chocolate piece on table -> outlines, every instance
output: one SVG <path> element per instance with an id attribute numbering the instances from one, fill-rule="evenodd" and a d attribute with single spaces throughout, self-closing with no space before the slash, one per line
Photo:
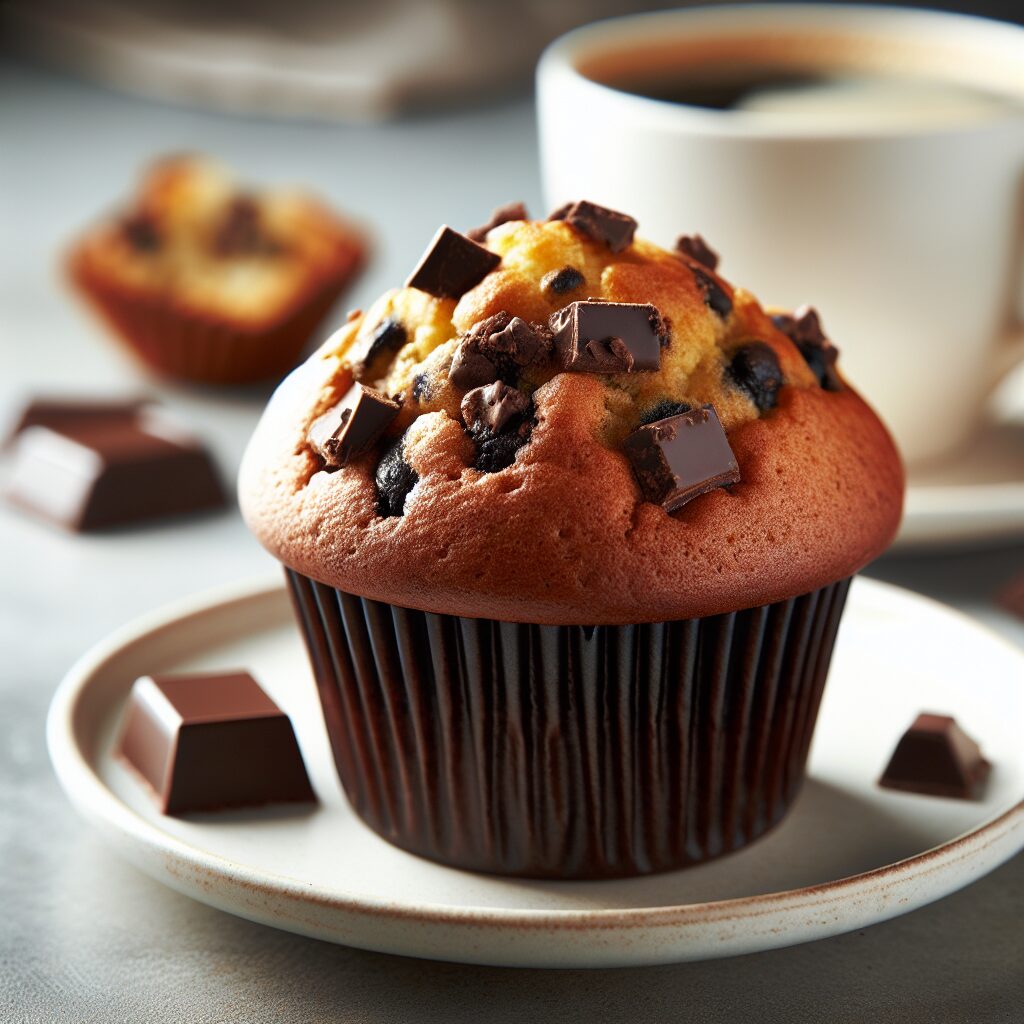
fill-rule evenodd
<path id="1" fill-rule="evenodd" d="M 329 467 L 338 468 L 345 466 L 352 458 L 364 452 L 378 440 L 400 411 L 399 403 L 380 392 L 356 382 L 337 405 L 314 420 L 307 433 L 307 441 L 317 454 Z"/>
<path id="2" fill-rule="evenodd" d="M 66 428 L 81 425 L 104 423 L 115 424 L 122 423 L 132 425 L 139 417 L 143 409 L 150 402 L 142 397 L 122 400 L 38 398 L 28 402 L 18 416 L 5 444 L 11 444 L 21 432 L 32 426 L 42 426 L 54 428 Z"/>
<path id="3" fill-rule="evenodd" d="M 756 341 L 743 346 L 734 352 L 727 372 L 735 384 L 747 393 L 760 412 L 768 411 L 776 406 L 778 392 L 783 383 L 781 368 L 775 351 L 766 342 Z"/>
<path id="4" fill-rule="evenodd" d="M 500 264 L 501 257 L 445 225 L 437 231 L 420 262 L 406 281 L 406 286 L 420 290 L 440 298 L 458 298 L 471 289 Z"/>
<path id="5" fill-rule="evenodd" d="M 316 801 L 290 721 L 248 673 L 241 671 L 196 674 L 143 676 L 133 684 L 119 754 L 147 781 L 156 794 L 162 813 L 173 815 L 274 803 Z"/>
<path id="6" fill-rule="evenodd" d="M 209 452 L 198 442 L 152 412 L 145 412 L 136 419 L 77 423 L 51 427 L 34 425 L 23 430 L 17 438 L 7 495 L 10 502 L 73 531 L 87 531 L 218 508 L 225 504 L 225 495 Z"/>
<path id="7" fill-rule="evenodd" d="M 541 279 L 540 286 L 542 291 L 561 296 L 577 289 L 585 283 L 584 275 L 577 269 L 571 266 L 567 266 L 559 270 L 550 272 Z"/>
<path id="8" fill-rule="evenodd" d="M 879 781 L 879 786 L 928 795 L 972 800 L 979 796 L 991 769 L 989 762 L 983 757 L 978 744 L 963 732 L 953 717 L 931 713 L 921 713 L 901 738 Z"/>
<path id="9" fill-rule="evenodd" d="M 624 450 L 632 465 L 643 494 L 648 501 L 659 504 L 670 514 L 698 496 L 716 488 L 739 482 L 740 474 L 737 462 L 714 408 L 709 405 L 639 427 L 624 440 Z"/>
<path id="10" fill-rule="evenodd" d="M 653 305 L 586 300 L 571 303 L 551 316 L 549 325 L 554 335 L 554 342 L 566 370 L 577 372 L 608 373 L 659 370 L 665 327 L 658 311 Z"/>
<path id="11" fill-rule="evenodd" d="M 616 253 L 623 251 L 632 243 L 637 223 L 632 217 L 588 201 L 584 200 L 562 205 L 549 216 L 548 220 L 563 220 L 581 233 L 607 246 L 611 252 Z"/>
<path id="12" fill-rule="evenodd" d="M 523 368 L 547 357 L 551 347 L 550 331 L 543 325 L 530 323 L 503 310 L 478 323 L 463 337 L 455 351 L 448 376 L 454 385 L 466 391 L 502 379 L 507 383 L 515 381 Z"/>
<path id="13" fill-rule="evenodd" d="M 487 223 L 466 232 L 466 237 L 476 242 L 483 242 L 486 238 L 488 233 L 495 228 L 510 221 L 524 221 L 529 219 L 528 211 L 522 202 L 513 202 L 501 206 L 492 211 L 491 217 Z"/>
<path id="14" fill-rule="evenodd" d="M 407 330 L 401 322 L 393 318 L 386 318 L 375 327 L 372 332 L 355 343 L 347 358 L 355 378 L 360 381 L 375 380 L 385 374 L 387 364 L 394 355 L 408 340 Z"/>
<path id="15" fill-rule="evenodd" d="M 486 386 L 473 389 L 462 398 L 461 409 L 466 427 L 475 432 L 489 430 L 493 433 L 500 433 L 510 422 L 524 414 L 529 404 L 528 398 L 520 391 L 499 381 Z"/>
<path id="16" fill-rule="evenodd" d="M 1024 621 L 1024 573 L 1009 582 L 997 595 L 997 603 L 1007 611 Z"/>
<path id="17" fill-rule="evenodd" d="M 675 248 L 678 253 L 703 265 L 712 271 L 716 270 L 719 262 L 719 256 L 706 242 L 700 234 L 681 235 L 676 239 Z"/>
<path id="18" fill-rule="evenodd" d="M 731 298 L 714 277 L 697 267 L 690 266 L 690 268 L 702 293 L 705 304 L 724 320 L 732 313 L 733 303 Z"/>
<path id="19" fill-rule="evenodd" d="M 842 391 L 842 381 L 836 369 L 839 352 L 826 336 L 821 326 L 819 315 L 813 307 L 804 304 L 792 314 L 779 314 L 772 317 L 774 325 L 791 339 L 796 346 L 823 388 L 829 391 Z"/>

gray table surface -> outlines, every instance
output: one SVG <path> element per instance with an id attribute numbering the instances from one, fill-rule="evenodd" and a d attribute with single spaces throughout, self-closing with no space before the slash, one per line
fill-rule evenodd
<path id="1" fill-rule="evenodd" d="M 236 919 L 175 894 L 113 857 L 77 818 L 51 776 L 42 729 L 49 700 L 64 671 L 84 649 L 130 618 L 172 599 L 272 568 L 234 512 L 180 524 L 99 537 L 72 537 L 2 509 L 0 529 L 0 1019 L 19 1022 L 510 1021 L 930 1021 L 1024 1021 L 1024 861 L 1021 857 L 949 899 L 895 921 L 815 944 L 721 962 L 618 971 L 512 971 L 416 961 L 332 946 Z M 404 274 L 441 217 L 460 227 L 481 221 L 496 202 L 519 197 L 541 210 L 532 111 L 527 99 L 384 126 L 351 127 L 238 120 L 143 103 L 8 62 L 0 64 L 0 413 L 8 415 L 29 392 L 146 392 L 159 396 L 213 442 L 226 474 L 232 474 L 266 394 L 223 395 L 156 386 L 138 375 L 67 295 L 55 259 L 71 232 L 123 193 L 141 163 L 158 153 L 192 148 L 221 155 L 258 181 L 303 181 L 372 222 L 377 244 L 372 266 L 349 297 L 352 306 L 366 302 Z M 991 598 L 998 585 L 1024 569 L 1024 547 L 885 559 L 870 573 L 949 602 L 1024 645 L 1024 626 L 996 610 Z"/>

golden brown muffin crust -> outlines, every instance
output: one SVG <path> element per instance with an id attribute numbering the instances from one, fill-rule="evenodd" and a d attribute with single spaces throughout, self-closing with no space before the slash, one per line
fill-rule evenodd
<path id="1" fill-rule="evenodd" d="M 268 408 L 246 455 L 239 484 L 243 513 L 261 542 L 289 567 L 340 589 L 387 602 L 441 613 L 550 624 L 614 624 L 705 616 L 784 599 L 846 577 L 883 550 L 899 525 L 903 488 L 902 466 L 884 426 L 852 389 L 824 390 L 791 340 L 779 331 L 752 297 L 711 275 L 732 298 L 733 311 L 724 317 L 708 307 L 692 262 L 639 240 L 617 255 L 562 222 L 513 222 L 490 231 L 487 246 L 502 255 L 502 265 L 458 300 L 437 299 L 411 288 L 393 292 L 338 332 L 282 385 Z M 658 372 L 622 374 L 568 373 L 551 363 L 525 369 L 521 386 L 533 393 L 533 431 L 510 465 L 493 473 L 474 469 L 475 442 L 460 418 L 461 391 L 446 376 L 459 337 L 499 310 L 537 322 L 571 301 L 588 297 L 655 305 L 670 325 L 671 338 Z M 375 384 L 406 399 L 392 434 L 404 432 L 404 459 L 419 477 L 399 515 L 381 516 L 374 476 L 385 441 L 337 471 L 327 472 L 305 440 L 310 422 L 339 399 L 352 381 L 352 355 L 385 318 L 403 323 L 407 338 Z M 740 468 L 741 483 L 702 495 L 672 514 L 645 499 L 620 445 L 647 408 L 665 399 L 715 405 Z M 774 350 L 785 378 L 775 407 L 762 411 L 728 374 L 731 354 L 756 339 Z M 554 294 L 540 282 L 568 265 L 586 279 L 572 294 Z"/>

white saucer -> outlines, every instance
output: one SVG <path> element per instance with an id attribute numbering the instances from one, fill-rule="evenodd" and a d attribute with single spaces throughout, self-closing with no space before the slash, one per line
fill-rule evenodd
<path id="1" fill-rule="evenodd" d="M 1024 654 L 954 611 L 882 583 L 859 579 L 851 595 L 811 757 L 811 777 L 790 816 L 774 832 L 746 850 L 696 869 L 625 881 L 549 883 L 468 874 L 429 863 L 389 846 L 355 819 L 337 785 L 309 670 L 283 589 L 262 582 L 194 599 L 124 628 L 80 660 L 58 689 L 48 720 L 48 745 L 58 777 L 76 808 L 125 856 L 159 881 L 208 904 L 259 922 L 335 942 L 398 954 L 475 963 L 559 967 L 636 965 L 719 957 L 789 945 L 856 929 L 912 910 L 969 884 L 1024 847 Z M 133 678 L 147 672 L 232 666 L 248 667 L 293 718 L 320 804 L 316 810 L 274 809 L 176 820 L 158 815 L 145 790 L 110 753 Z M 920 709 L 951 713 L 982 745 L 994 768 L 983 801 L 965 802 L 883 791 L 874 783 L 901 732 Z"/>
<path id="2" fill-rule="evenodd" d="M 940 465 L 909 472 L 904 517 L 894 548 L 899 550 L 958 544 L 975 544 L 1024 537 L 1024 423 L 990 425 L 958 456 Z"/>

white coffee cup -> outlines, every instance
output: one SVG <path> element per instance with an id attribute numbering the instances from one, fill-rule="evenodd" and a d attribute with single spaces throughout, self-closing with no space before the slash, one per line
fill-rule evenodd
<path id="1" fill-rule="evenodd" d="M 552 44 L 538 66 L 538 94 L 542 167 L 547 202 L 553 207 L 581 197 L 628 212 L 640 221 L 640 234 L 669 246 L 678 234 L 700 232 L 721 255 L 724 276 L 750 288 L 770 308 L 814 304 L 842 354 L 841 369 L 887 419 L 908 461 L 935 460 L 967 441 L 993 387 L 1019 353 L 1024 236 L 1024 29 L 984 19 L 916 10 L 790 4 L 708 7 L 613 19 L 575 30 Z M 903 74 L 963 85 L 1006 99 L 982 114 L 906 118 L 880 111 L 823 127 L 777 113 L 710 109 L 636 95 L 602 83 L 641 71 L 652 76 L 700 67 L 769 68 L 821 74 Z"/>

